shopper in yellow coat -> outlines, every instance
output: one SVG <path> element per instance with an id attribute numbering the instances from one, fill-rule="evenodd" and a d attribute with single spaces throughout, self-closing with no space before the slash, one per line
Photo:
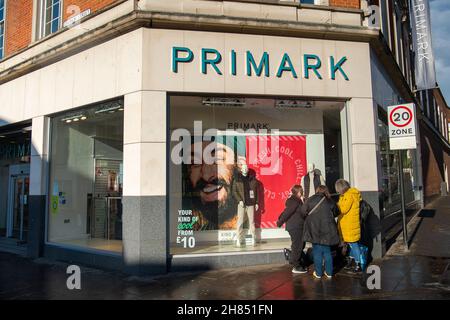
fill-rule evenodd
<path id="1" fill-rule="evenodd" d="M 336 190 L 340 195 L 338 205 L 340 212 L 338 219 L 338 228 L 341 239 L 350 246 L 351 256 L 354 260 L 356 264 L 355 272 L 361 272 L 361 255 L 358 240 L 359 242 L 361 234 L 360 219 L 360 202 L 362 199 L 360 192 L 355 188 L 351 188 L 349 183 L 343 179 L 339 179 L 335 185 Z M 352 260 L 348 262 L 347 268 L 351 268 Z"/>

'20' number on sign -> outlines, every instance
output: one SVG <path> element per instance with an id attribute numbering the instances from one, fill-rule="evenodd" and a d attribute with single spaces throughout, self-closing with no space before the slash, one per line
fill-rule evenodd
<path id="1" fill-rule="evenodd" d="M 398 123 L 398 122 L 403 121 L 407 122 L 410 118 L 410 114 L 407 112 L 403 112 L 401 113 L 399 112 L 394 114 L 394 121 Z"/>
<path id="2" fill-rule="evenodd" d="M 396 127 L 400 127 L 399 128 L 408 126 L 411 122 L 413 117 L 411 110 L 407 108 L 404 106 L 400 106 L 396 108 L 391 112 L 390 119 L 391 123 Z"/>

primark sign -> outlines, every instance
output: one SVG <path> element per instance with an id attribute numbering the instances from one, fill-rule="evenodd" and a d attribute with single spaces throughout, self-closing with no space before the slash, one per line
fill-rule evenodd
<path id="1" fill-rule="evenodd" d="M 332 80 L 336 80 L 339 76 L 346 81 L 350 80 L 348 74 L 345 69 L 348 60 L 346 56 L 332 56 L 321 57 L 315 54 L 307 53 L 301 55 L 300 61 L 296 61 L 287 53 L 283 53 L 280 58 L 276 59 L 272 58 L 270 52 L 256 53 L 251 51 L 239 52 L 232 50 L 228 52 L 222 52 L 213 48 L 201 48 L 200 52 L 195 52 L 188 47 L 182 47 L 174 46 L 171 50 L 171 69 L 172 73 L 178 73 L 181 65 L 197 64 L 199 72 L 204 75 L 212 73 L 221 76 L 226 72 L 232 76 L 243 75 L 250 77 L 278 77 L 276 78 L 288 77 L 297 78 L 301 77 L 308 79 L 314 77 L 321 80 L 326 77 Z M 226 58 L 227 63 L 223 62 Z M 300 69 L 297 65 L 301 65 Z"/>
<path id="2" fill-rule="evenodd" d="M 432 44 L 430 13 L 429 0 L 410 0 L 410 9 L 413 44 L 415 55 L 415 77 L 417 90 L 428 90 L 436 87 L 436 82 L 435 61 L 433 53 Z"/>

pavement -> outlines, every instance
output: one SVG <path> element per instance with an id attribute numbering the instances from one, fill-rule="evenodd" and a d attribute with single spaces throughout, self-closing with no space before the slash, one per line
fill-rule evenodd
<path id="1" fill-rule="evenodd" d="M 206 299 L 221 300 L 225 299 L 235 300 L 346 299 L 371 299 L 414 300 L 433 299 L 446 300 L 450 299 L 450 197 L 444 197 L 437 200 L 410 221 L 408 226 L 410 243 L 410 247 L 407 251 L 400 236 L 383 259 L 371 263 L 380 267 L 380 289 L 369 289 L 367 285 L 367 275 L 363 276 L 340 270 L 332 280 L 325 279 L 317 280 L 312 277 L 312 270 L 307 274 L 292 274 L 290 265 L 266 265 L 200 272 L 182 273 L 171 273 L 163 276 L 143 277 L 136 277 L 114 272 L 94 269 L 81 266 L 81 290 L 69 290 L 66 285 L 67 277 L 66 271 L 68 264 L 40 259 L 32 260 L 9 253 L 0 253 L 0 300 L 47 299 L 130 299 L 134 300 L 153 299 L 202 300 Z"/>

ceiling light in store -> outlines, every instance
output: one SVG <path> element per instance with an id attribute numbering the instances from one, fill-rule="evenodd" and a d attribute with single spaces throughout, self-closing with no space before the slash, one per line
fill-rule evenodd
<path id="1" fill-rule="evenodd" d="M 245 104 L 245 99 L 241 98 L 204 98 L 201 103 L 205 106 L 218 106 L 237 107 L 244 107 L 246 103 Z"/>
<path id="2" fill-rule="evenodd" d="M 114 102 L 114 103 L 105 104 L 105 106 L 95 111 L 95 114 L 108 113 L 113 113 L 116 111 L 121 111 L 123 110 L 123 106 L 119 103 L 118 102 Z"/>
<path id="3" fill-rule="evenodd" d="M 0 134 L 0 138 L 5 138 L 7 136 L 1 135 Z"/>
<path id="4" fill-rule="evenodd" d="M 85 120 L 88 118 L 86 116 L 82 116 L 80 119 L 84 121 Z"/>
<path id="5" fill-rule="evenodd" d="M 304 108 L 309 109 L 313 107 L 313 103 L 311 101 L 295 100 L 276 100 L 275 105 L 276 108 Z"/>
<path id="6" fill-rule="evenodd" d="M 63 118 L 61 121 L 67 123 L 78 122 L 80 119 L 83 120 L 85 119 L 82 119 L 87 117 L 81 114 L 76 114 L 78 115 L 74 115 Z"/>

